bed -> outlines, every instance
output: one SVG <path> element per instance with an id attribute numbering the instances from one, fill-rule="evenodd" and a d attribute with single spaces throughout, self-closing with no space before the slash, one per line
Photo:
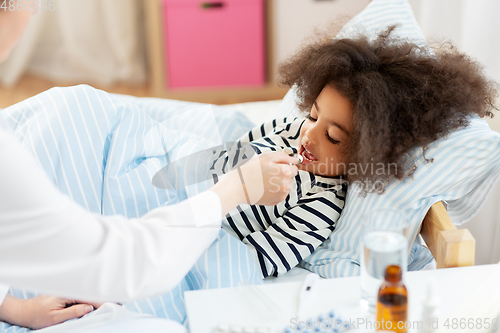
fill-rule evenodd
<path id="1" fill-rule="evenodd" d="M 44 163 L 43 140 L 36 138 L 36 131 L 29 132 L 28 128 L 35 129 L 39 120 L 47 115 L 47 104 L 59 115 L 65 115 L 64 109 L 76 105 L 93 112 L 79 113 L 82 119 L 79 123 L 89 124 L 94 117 L 120 120 L 114 127 L 111 149 L 115 144 L 117 148 L 107 151 L 121 151 L 120 155 L 108 156 L 107 177 L 95 187 L 103 187 L 103 196 L 96 201 L 88 191 L 68 194 L 87 208 L 105 214 L 122 214 L 130 217 L 139 216 L 161 201 L 174 203 L 202 190 L 203 186 L 176 193 L 161 193 L 151 186 L 146 188 L 147 194 L 139 196 L 133 184 L 138 179 L 145 178 L 143 185 L 151 182 L 149 177 L 162 166 L 163 146 L 154 144 L 161 141 L 161 134 L 156 122 L 167 122 L 172 135 L 170 150 L 184 152 L 185 140 L 189 142 L 189 149 L 205 149 L 207 142 L 218 144 L 211 131 L 203 132 L 205 127 L 186 122 L 186 118 L 197 119 L 203 124 L 212 123 L 219 128 L 220 139 L 231 140 L 254 125 L 250 119 L 261 117 L 252 110 L 260 110 L 261 115 L 268 115 L 273 111 L 279 110 L 285 101 L 277 101 L 218 107 L 182 102 L 111 95 L 88 86 L 78 86 L 68 88 L 56 88 L 17 105 L 6 112 L 22 143 L 37 155 L 40 162 L 53 177 L 54 182 L 61 184 L 65 181 L 61 175 L 53 172 L 50 166 Z M 187 325 L 182 295 L 186 290 L 192 290 L 264 283 L 260 278 L 242 243 L 221 232 L 217 241 L 179 285 L 170 292 L 156 297 L 126 304 L 121 309 L 110 304 L 86 319 L 50 328 L 49 332 L 59 329 L 88 330 L 86 323 L 99 319 L 104 319 L 103 327 L 117 328 L 125 320 L 127 328 L 131 328 L 130 320 L 144 326 L 149 319 L 157 321 L 151 317 L 170 318 Z M 335 269 L 327 270 L 328 264 L 334 261 L 337 254 L 322 259 L 312 270 L 317 270 L 324 277 L 348 276 L 350 272 L 346 272 L 342 275 L 335 275 Z M 130 131 L 137 132 L 142 130 L 146 133 L 142 145 L 136 145 L 134 149 L 127 149 L 126 137 Z M 280 278 L 265 283 L 292 281 L 303 278 L 309 271 L 302 268 L 297 268 Z M 101 139 L 97 136 L 83 148 L 83 156 L 93 156 L 93 144 Z M 21 298 L 27 298 L 37 294 L 23 290 L 12 289 L 14 295 Z M 408 210 L 418 211 L 417 218 L 421 221 L 428 208 L 416 209 L 413 201 Z M 72 161 L 63 157 L 58 168 L 72 169 Z M 411 253 L 412 259 L 421 251 L 425 253 L 425 249 L 417 243 Z M 147 160 L 141 153 L 149 142 L 154 153 L 149 152 Z M 3 324 L 3 331 L 10 332 L 24 330 Z M 414 201 L 438 202 L 440 196 Z M 74 178 L 66 179 L 71 183 L 84 176 L 74 173 Z M 71 129 L 71 119 L 62 118 L 62 122 Z M 324 246 L 322 252 L 338 251 Z M 238 253 L 238 256 L 225 256 L 220 253 Z M 112 325 L 109 318 L 122 318 Z M 349 256 L 349 261 L 356 261 L 356 254 Z M 484 140 L 484 131 L 480 130 L 478 135 Z M 479 129 L 484 129 L 482 121 L 478 121 Z M 103 204 L 92 206 L 88 202 L 96 202 Z M 457 193 L 457 188 L 451 187 L 451 193 Z M 55 145 L 45 139 L 45 145 Z M 35 115 L 28 118 L 28 110 Z M 487 153 L 491 156 L 491 149 L 485 149 Z M 118 191 L 119 187 L 131 190 Z M 145 121 L 137 123 L 141 116 Z M 213 253 L 219 253 L 218 257 L 213 257 Z M 196 128 L 196 136 L 191 132 Z M 146 115 L 157 121 L 147 119 Z M 75 134 L 80 131 L 75 127 Z M 181 128 L 190 129 L 183 132 Z M 482 181 L 492 180 L 488 177 Z M 163 195 L 159 200 L 154 198 Z M 117 162 L 125 160 L 129 163 Z M 123 197 L 124 192 L 130 194 Z M 249 118 L 244 115 L 249 112 Z"/>
<path id="2" fill-rule="evenodd" d="M 108 94 L 85 85 L 66 88 L 55 88 L 8 108 L 5 113 L 16 135 L 25 147 L 34 153 L 40 163 L 56 184 L 67 184 L 59 188 L 89 210 L 103 214 L 120 214 L 130 217 L 137 217 L 162 204 L 174 204 L 206 189 L 206 183 L 198 183 L 181 190 L 166 190 L 155 188 L 151 183 L 152 176 L 169 160 L 175 160 L 193 152 L 235 140 L 256 125 L 270 119 L 299 116 L 294 89 L 290 90 L 283 100 L 218 106 L 179 101 Z M 273 283 L 302 279 L 310 270 L 326 278 L 332 278 L 356 275 L 359 271 L 359 240 L 363 214 L 375 208 L 393 207 L 404 211 L 410 222 L 410 233 L 414 239 L 419 232 L 421 223 L 430 207 L 441 200 L 447 202 L 449 215 L 456 224 L 464 223 L 477 213 L 500 176 L 500 135 L 490 130 L 486 122 L 478 118 L 472 118 L 468 127 L 454 132 L 430 145 L 425 155 L 434 157 L 434 163 L 423 163 L 420 150 L 415 150 L 414 157 L 420 162 L 414 177 L 417 181 L 390 184 L 384 195 L 372 193 L 361 197 L 355 185 L 349 189 L 346 205 L 335 231 L 329 239 L 295 269 L 280 278 L 265 283 Z M 119 324 L 133 330 L 129 318 L 146 321 L 154 317 L 167 318 L 188 326 L 182 293 L 188 290 L 231 287 L 246 284 L 259 284 L 264 283 L 245 246 L 222 230 L 219 237 L 178 286 L 165 294 L 125 304 L 121 307 L 109 305 L 79 321 L 73 321 L 46 330 L 47 332 L 89 330 L 87 324 L 100 316 L 103 320 L 100 330 L 118 329 Z M 402 23 L 398 31 L 399 36 L 420 43 L 426 42 L 406 0 L 375 0 L 340 31 L 340 37 L 363 33 L 371 37 L 389 24 Z M 420 270 L 433 264 L 433 257 L 418 239 L 409 246 L 408 270 Z M 75 167 L 69 142 L 73 141 L 81 143 L 78 158 L 88 165 L 86 173 L 79 172 Z M 51 126 L 50 117 L 57 117 L 57 127 L 50 128 L 54 134 L 67 128 L 66 137 L 44 137 L 39 126 Z M 19 298 L 29 298 L 37 293 L 13 288 L 10 292 Z M 1 323 L 0 332 L 23 332 L 24 329 Z M 99 194 L 76 184 L 90 184 L 103 190 Z M 103 174 L 102 156 L 106 157 L 104 177 L 93 177 Z M 59 146 L 59 151 L 46 151 L 47 147 Z M 381 12 L 386 13 L 383 20 L 378 19 Z"/>

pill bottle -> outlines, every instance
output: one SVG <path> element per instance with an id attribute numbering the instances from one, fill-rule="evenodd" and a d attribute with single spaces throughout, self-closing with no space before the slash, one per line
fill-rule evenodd
<path id="1" fill-rule="evenodd" d="M 385 275 L 385 279 L 378 291 L 376 310 L 376 327 L 378 331 L 391 331 L 399 333 L 406 333 L 408 330 L 407 323 L 408 313 L 408 292 L 402 280 L 403 271 L 398 265 L 391 265 L 386 268 Z"/>

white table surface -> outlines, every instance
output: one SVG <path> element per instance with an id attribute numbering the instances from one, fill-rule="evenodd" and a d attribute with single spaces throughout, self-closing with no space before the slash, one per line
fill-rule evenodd
<path id="1" fill-rule="evenodd" d="M 254 286 L 193 291 L 185 293 L 186 304 L 191 333 L 210 333 L 220 324 L 243 327 L 268 328 L 268 332 L 284 332 L 285 327 L 290 326 L 292 320 L 296 323 L 300 320 L 315 318 L 321 313 L 326 313 L 333 309 L 339 312 L 345 320 L 359 324 L 354 331 L 372 331 L 366 321 L 374 322 L 374 316 L 363 312 L 359 306 L 360 294 L 359 276 L 347 278 L 325 279 L 319 280 L 318 291 L 304 313 L 304 319 L 297 319 L 298 295 L 302 282 L 277 283 Z M 438 308 L 440 329 L 445 332 L 455 332 L 459 330 L 443 326 L 446 319 L 460 318 L 478 318 L 483 320 L 497 316 L 500 311 L 500 264 L 413 272 L 408 272 L 404 278 L 409 295 L 409 321 L 421 321 L 422 301 L 426 293 L 428 279 L 435 280 L 440 303 Z M 472 330 L 465 329 L 464 332 L 490 332 L 475 326 Z M 409 332 L 419 332 L 416 328 Z"/>

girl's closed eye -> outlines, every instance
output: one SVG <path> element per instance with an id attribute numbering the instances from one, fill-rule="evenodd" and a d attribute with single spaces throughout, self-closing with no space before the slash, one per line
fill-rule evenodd
<path id="1" fill-rule="evenodd" d="M 330 136 L 328 132 L 326 132 L 326 136 L 328 140 L 334 144 L 338 144 L 341 142 L 339 141 L 334 139 Z"/>
<path id="2" fill-rule="evenodd" d="M 334 139 L 330 136 L 328 132 L 326 132 L 326 136 L 328 140 L 334 144 L 338 144 L 341 142 L 339 141 Z M 319 119 L 313 117 L 310 112 L 307 116 L 307 119 L 313 122 L 315 122 Z"/>

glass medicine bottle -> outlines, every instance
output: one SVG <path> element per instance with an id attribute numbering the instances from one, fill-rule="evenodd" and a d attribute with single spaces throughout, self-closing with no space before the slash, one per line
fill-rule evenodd
<path id="1" fill-rule="evenodd" d="M 408 296 L 407 290 L 402 281 L 402 268 L 396 265 L 391 265 L 386 268 L 385 276 L 385 280 L 382 284 L 378 292 L 376 310 L 377 330 L 395 331 L 393 332 L 403 333 L 407 332 Z"/>

